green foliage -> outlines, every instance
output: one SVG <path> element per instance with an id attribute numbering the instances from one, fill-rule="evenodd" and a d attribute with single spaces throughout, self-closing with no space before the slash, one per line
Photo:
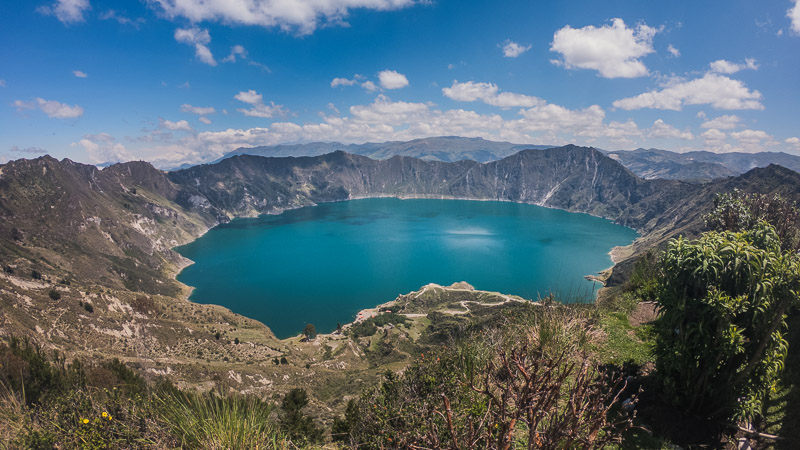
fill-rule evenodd
<path id="1" fill-rule="evenodd" d="M 306 390 L 298 387 L 290 391 L 285 395 L 281 405 L 283 416 L 281 420 L 281 426 L 293 443 L 298 444 L 313 444 L 322 441 L 322 430 L 316 426 L 312 418 L 303 414 L 302 409 L 308 405 L 308 398 Z"/>
<path id="2" fill-rule="evenodd" d="M 408 321 L 407 317 L 396 313 L 384 313 L 369 318 L 363 321 L 359 322 L 353 324 L 348 331 L 348 335 L 355 338 L 374 335 L 377 331 L 377 328 L 390 324 L 395 325 L 400 324 L 404 324 Z"/>
<path id="3" fill-rule="evenodd" d="M 37 280 L 41 280 L 42 278 L 42 274 L 38 271 L 34 269 L 32 270 L 31 271 L 31 277 Z"/>
<path id="4" fill-rule="evenodd" d="M 51 290 L 50 290 L 48 295 L 52 300 L 56 301 L 61 299 L 61 295 L 57 290 L 53 289 Z"/>
<path id="5" fill-rule="evenodd" d="M 666 393 L 672 401 L 692 412 L 719 418 L 750 419 L 759 414 L 764 397 L 774 384 L 783 366 L 788 347 L 784 337 L 786 314 L 797 304 L 800 291 L 800 261 L 796 253 L 782 254 L 775 229 L 762 221 L 753 230 L 741 232 L 705 233 L 697 242 L 680 239 L 671 241 L 662 257 L 663 278 L 658 299 L 662 313 L 656 325 L 657 343 L 655 350 L 657 370 Z"/>
<path id="6" fill-rule="evenodd" d="M 580 314 L 574 316 L 556 305 L 552 310 L 542 310 L 532 316 L 519 317 L 498 327 L 484 330 L 459 343 L 436 347 L 433 351 L 425 353 L 400 375 L 387 371 L 380 386 L 364 392 L 360 399 L 349 402 L 344 416 L 335 420 L 331 430 L 332 438 L 353 448 L 521 448 L 602 448 L 609 443 L 619 440 L 621 431 L 630 425 L 628 417 L 613 411 L 621 385 L 596 369 L 583 355 L 582 351 L 587 323 Z"/>
<path id="7" fill-rule="evenodd" d="M 84 302 L 83 306 L 84 310 L 90 313 L 93 313 L 94 309 L 92 305 L 88 302 Z"/>
<path id="8" fill-rule="evenodd" d="M 624 286 L 624 291 L 632 293 L 641 301 L 650 301 L 654 300 L 657 293 L 657 289 L 659 277 L 658 259 L 655 251 L 652 250 L 645 253 L 638 258 L 634 264 L 630 277 Z"/>
<path id="9" fill-rule="evenodd" d="M 783 249 L 800 249 L 800 212 L 796 203 L 783 198 L 779 195 L 749 194 L 734 188 L 732 192 L 717 194 L 714 200 L 714 210 L 703 217 L 707 227 L 713 231 L 745 231 L 755 228 L 759 222 L 765 221 L 774 227 Z"/>

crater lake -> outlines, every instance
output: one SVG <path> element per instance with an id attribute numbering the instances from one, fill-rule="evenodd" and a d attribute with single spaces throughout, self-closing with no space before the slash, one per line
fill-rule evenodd
<path id="1" fill-rule="evenodd" d="M 250 219 L 238 219 L 216 227 L 192 243 L 176 248 L 179 253 L 195 262 L 180 273 L 176 279 L 194 288 L 191 301 L 222 305 L 235 312 L 267 324 L 279 339 L 299 334 L 307 323 L 313 323 L 319 332 L 330 332 L 340 324 L 351 322 L 359 310 L 375 306 L 431 283 L 447 285 L 464 280 L 478 289 L 513 294 L 534 300 L 551 292 L 568 301 L 594 299 L 599 284 L 583 278 L 613 265 L 608 252 L 613 246 L 628 245 L 638 236 L 636 232 L 606 219 L 532 205 L 490 201 L 372 198 L 317 205 Z"/>

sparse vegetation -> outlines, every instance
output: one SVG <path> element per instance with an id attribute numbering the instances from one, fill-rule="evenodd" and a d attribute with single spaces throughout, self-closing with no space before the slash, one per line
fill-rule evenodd
<path id="1" fill-rule="evenodd" d="M 48 294 L 50 298 L 51 299 L 55 301 L 56 301 L 61 299 L 61 293 L 54 289 L 51 289 Z"/>

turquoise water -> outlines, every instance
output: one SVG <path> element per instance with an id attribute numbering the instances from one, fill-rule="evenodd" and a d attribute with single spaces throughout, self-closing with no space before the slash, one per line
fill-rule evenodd
<path id="1" fill-rule="evenodd" d="M 325 204 L 252 219 L 238 219 L 215 228 L 197 240 L 175 250 L 196 262 L 179 273 L 178 280 L 195 288 L 191 301 L 223 305 L 238 313 L 266 323 L 280 339 L 300 333 L 306 323 L 314 323 L 319 332 L 330 332 L 339 323 L 349 323 L 358 311 L 388 301 L 431 282 L 445 285 L 464 280 L 479 289 L 504 292 L 534 299 L 549 292 L 593 298 L 598 285 L 582 278 L 612 265 L 608 252 L 613 246 L 630 244 L 637 232 L 598 217 L 515 203 L 448 200 L 404 200 L 384 198 Z"/>

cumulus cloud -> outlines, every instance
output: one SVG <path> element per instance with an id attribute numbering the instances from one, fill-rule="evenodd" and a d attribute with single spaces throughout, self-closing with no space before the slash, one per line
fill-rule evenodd
<path id="1" fill-rule="evenodd" d="M 727 74 L 732 74 L 746 69 L 753 70 L 757 70 L 759 66 L 754 58 L 747 58 L 744 63 L 734 63 L 723 59 L 714 61 L 709 64 L 712 72 Z"/>
<path id="2" fill-rule="evenodd" d="M 89 76 L 84 72 L 79 70 L 75 70 L 72 72 L 75 77 L 82 78 L 86 78 Z"/>
<path id="3" fill-rule="evenodd" d="M 616 18 L 611 20 L 611 25 L 604 25 L 600 27 L 588 26 L 576 29 L 568 25 L 556 32 L 550 47 L 551 51 L 559 53 L 562 58 L 550 61 L 567 69 L 577 68 L 597 70 L 600 76 L 607 78 L 633 78 L 648 75 L 648 69 L 639 59 L 654 52 L 652 42 L 657 30 L 642 23 L 633 28 L 628 28 L 622 19 Z"/>
<path id="4" fill-rule="evenodd" d="M 205 115 L 214 114 L 216 111 L 214 107 L 206 107 L 194 106 L 190 104 L 184 104 L 180 108 L 181 112 L 194 114 L 199 115 Z"/>
<path id="5" fill-rule="evenodd" d="M 126 148 L 123 144 L 117 142 L 115 138 L 109 134 L 105 133 L 87 134 L 80 141 L 71 143 L 72 147 L 82 147 L 88 155 L 91 162 L 96 164 L 110 162 L 119 162 L 130 161 L 136 159 Z"/>
<path id="6" fill-rule="evenodd" d="M 241 59 L 246 59 L 248 54 L 245 48 L 241 45 L 235 45 L 231 47 L 229 55 L 224 58 L 221 62 L 236 62 L 237 57 Z"/>
<path id="7" fill-rule="evenodd" d="M 405 75 L 393 70 L 385 70 L 378 73 L 380 85 L 385 89 L 399 89 L 408 86 L 409 84 L 408 80 Z"/>
<path id="8" fill-rule="evenodd" d="M 217 63 L 207 45 L 211 40 L 209 32 L 207 29 L 201 29 L 197 27 L 190 28 L 177 28 L 174 34 L 175 40 L 181 43 L 195 46 L 195 54 L 198 60 L 211 66 L 216 66 Z"/>
<path id="9" fill-rule="evenodd" d="M 800 150 L 800 138 L 796 137 L 792 137 L 785 139 L 785 143 L 792 147 L 796 150 Z"/>
<path id="10" fill-rule="evenodd" d="M 374 92 L 378 90 L 378 86 L 373 82 L 368 80 L 361 83 L 361 87 L 368 91 L 369 92 Z"/>
<path id="11" fill-rule="evenodd" d="M 701 134 L 701 136 L 704 140 L 704 146 L 706 150 L 714 152 L 721 152 L 728 151 L 731 146 L 726 143 L 727 137 L 726 133 L 716 129 L 709 129 Z"/>
<path id="12" fill-rule="evenodd" d="M 670 43 L 667 49 L 668 51 L 672 56 L 673 57 L 680 57 L 681 55 L 680 51 L 671 44 Z"/>
<path id="13" fill-rule="evenodd" d="M 741 119 L 735 115 L 723 115 L 706 121 L 701 124 L 701 128 L 710 129 L 726 130 L 733 129 L 738 127 Z"/>
<path id="14" fill-rule="evenodd" d="M 37 107 L 49 117 L 52 118 L 64 119 L 75 118 L 82 116 L 84 112 L 83 108 L 77 105 L 73 105 L 71 106 L 57 101 L 47 100 L 41 98 L 37 98 L 33 101 L 15 100 L 12 105 L 19 111 L 35 109 Z"/>
<path id="15" fill-rule="evenodd" d="M 688 131 L 682 131 L 671 125 L 666 123 L 661 119 L 657 119 L 651 128 L 649 134 L 650 137 L 671 139 L 677 139 L 690 140 L 694 139 L 694 135 Z"/>
<path id="16" fill-rule="evenodd" d="M 306 0 L 280 1 L 268 0 L 149 0 L 149 3 L 169 18 L 183 18 L 195 23 L 206 21 L 216 21 L 226 23 L 270 27 L 278 27 L 285 31 L 293 31 L 302 35 L 311 33 L 320 26 L 325 25 L 346 24 L 345 20 L 351 10 L 356 9 L 379 10 L 396 10 L 414 5 L 417 0 Z"/>
<path id="17" fill-rule="evenodd" d="M 501 47 L 503 52 L 504 57 L 511 58 L 515 58 L 519 56 L 527 51 L 531 49 L 531 45 L 527 45 L 527 46 L 519 44 L 510 40 L 506 40 Z"/>
<path id="18" fill-rule="evenodd" d="M 350 79 L 342 77 L 336 77 L 331 81 L 330 86 L 333 88 L 340 86 L 352 86 L 358 83 L 359 82 L 355 79 Z"/>
<path id="19" fill-rule="evenodd" d="M 190 125 L 186 120 L 180 120 L 176 122 L 164 119 L 160 119 L 160 124 L 158 125 L 162 128 L 173 131 L 185 131 L 190 132 L 194 131 Z"/>
<path id="20" fill-rule="evenodd" d="M 758 152 L 765 151 L 765 147 L 775 145 L 775 143 L 772 136 L 761 130 L 753 130 L 748 129 L 737 132 L 733 132 L 729 135 L 733 138 L 737 140 L 739 145 L 736 150 L 748 152 Z"/>
<path id="21" fill-rule="evenodd" d="M 763 110 L 764 106 L 760 102 L 762 96 L 759 91 L 752 91 L 747 88 L 744 83 L 718 74 L 709 73 L 700 78 L 689 81 L 682 81 L 676 82 L 659 91 L 646 92 L 637 96 L 614 101 L 613 106 L 620 109 L 631 110 L 647 108 L 680 111 L 684 105 L 698 105 L 707 104 L 716 109 L 735 110 L 742 110 L 746 109 Z"/>
<path id="22" fill-rule="evenodd" d="M 251 105 L 251 109 L 239 108 L 237 110 L 246 116 L 264 118 L 272 118 L 276 116 L 282 116 L 286 115 L 287 111 L 282 105 L 278 105 L 271 101 L 269 105 L 263 104 L 263 96 L 254 90 L 238 92 L 234 97 L 237 100 Z"/>
<path id="23" fill-rule="evenodd" d="M 88 0 L 58 0 L 51 4 L 38 7 L 37 12 L 46 15 L 53 15 L 60 21 L 65 24 L 72 24 L 86 21 L 83 13 L 92 8 Z"/>
<path id="24" fill-rule="evenodd" d="M 800 0 L 794 0 L 794 6 L 787 11 L 787 16 L 791 21 L 791 28 L 794 33 L 800 35 Z"/>
<path id="25" fill-rule="evenodd" d="M 499 88 L 496 84 L 480 82 L 468 82 L 460 83 L 454 80 L 451 86 L 442 89 L 443 94 L 447 97 L 454 100 L 466 102 L 481 101 L 487 104 L 504 108 L 517 107 L 531 107 L 545 103 L 542 99 L 528 95 L 506 92 L 499 92 Z"/>

